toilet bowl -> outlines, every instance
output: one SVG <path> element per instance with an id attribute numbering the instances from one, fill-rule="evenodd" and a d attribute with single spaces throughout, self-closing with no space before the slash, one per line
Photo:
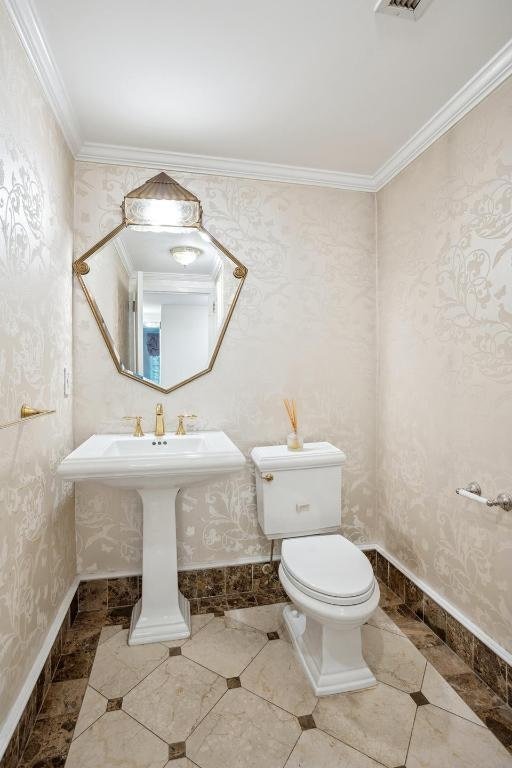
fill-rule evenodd
<path id="1" fill-rule="evenodd" d="M 380 595 L 379 587 L 368 559 L 356 546 L 340 535 L 319 535 L 283 540 L 279 576 L 281 583 L 293 605 L 284 607 L 283 617 L 294 646 L 315 694 L 319 696 L 361 689 L 376 685 L 376 679 L 365 662 L 362 653 L 361 628 L 378 606 Z"/>
<path id="2" fill-rule="evenodd" d="M 380 593 L 370 562 L 356 546 L 338 533 L 341 521 L 342 464 L 346 461 L 344 452 L 327 442 L 305 443 L 302 451 L 289 451 L 285 445 L 256 447 L 250 452 L 255 465 L 258 520 L 263 533 L 270 539 L 282 539 L 279 579 L 293 605 L 284 608 L 284 619 L 297 653 L 316 695 L 324 695 L 367 688 L 377 682 L 363 659 L 361 645 L 361 628 L 378 606 Z"/>

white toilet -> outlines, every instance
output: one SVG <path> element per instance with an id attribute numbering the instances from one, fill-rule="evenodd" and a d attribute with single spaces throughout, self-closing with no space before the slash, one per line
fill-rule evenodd
<path id="1" fill-rule="evenodd" d="M 356 546 L 338 533 L 341 514 L 341 466 L 345 458 L 343 452 L 328 442 L 306 443 L 300 452 L 289 451 L 286 446 L 270 446 L 253 448 L 251 455 L 256 467 L 256 479 L 258 519 L 264 534 L 271 539 L 285 539 L 282 543 L 279 576 L 282 585 L 294 605 L 284 608 L 284 620 L 310 683 L 318 696 L 365 688 L 376 684 L 376 679 L 363 659 L 361 643 L 361 628 L 378 606 L 380 593 L 370 562 Z"/>

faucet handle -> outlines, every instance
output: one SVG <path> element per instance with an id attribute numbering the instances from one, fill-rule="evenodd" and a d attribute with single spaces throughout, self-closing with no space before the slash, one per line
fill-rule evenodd
<path id="1" fill-rule="evenodd" d="M 193 419 L 197 418 L 196 414 L 180 414 L 176 417 L 178 418 L 178 423 L 177 428 L 175 434 L 178 435 L 186 435 L 186 430 L 184 424 L 185 419 Z"/>
<path id="2" fill-rule="evenodd" d="M 135 420 L 135 423 L 133 435 L 135 437 L 143 437 L 144 433 L 142 429 L 142 416 L 124 416 L 123 419 L 126 420 Z"/>

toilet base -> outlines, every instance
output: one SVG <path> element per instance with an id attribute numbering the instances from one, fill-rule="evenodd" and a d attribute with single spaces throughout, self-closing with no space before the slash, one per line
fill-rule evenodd
<path id="1" fill-rule="evenodd" d="M 376 679 L 364 661 L 361 651 L 361 626 L 341 630 L 337 627 L 322 624 L 301 613 L 292 605 L 287 605 L 283 611 L 283 617 L 294 647 L 298 655 L 307 677 L 316 695 L 321 696 L 367 688 L 377 684 Z"/>

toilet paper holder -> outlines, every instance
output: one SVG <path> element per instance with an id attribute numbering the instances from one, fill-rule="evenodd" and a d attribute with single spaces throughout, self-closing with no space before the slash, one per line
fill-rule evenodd
<path id="1" fill-rule="evenodd" d="M 457 488 L 455 492 L 459 495 L 484 504 L 490 507 L 494 507 L 497 506 L 507 512 L 512 511 L 512 494 L 508 493 L 501 493 L 497 495 L 495 499 L 489 499 L 482 496 L 482 490 L 480 484 L 477 482 L 473 481 L 464 488 Z"/>

